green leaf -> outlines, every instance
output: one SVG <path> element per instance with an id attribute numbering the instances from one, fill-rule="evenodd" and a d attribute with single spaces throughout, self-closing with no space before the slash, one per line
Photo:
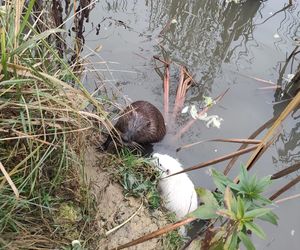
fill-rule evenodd
<path id="1" fill-rule="evenodd" d="M 260 195 L 257 195 L 256 199 L 257 201 L 261 201 L 264 205 L 267 205 L 272 204 L 272 201 Z"/>
<path id="2" fill-rule="evenodd" d="M 249 219 L 258 217 L 262 216 L 270 211 L 270 209 L 268 208 L 257 208 L 259 209 L 254 209 L 250 211 L 247 211 L 244 216 L 244 218 L 249 218 Z"/>
<path id="3" fill-rule="evenodd" d="M 235 230 L 232 234 L 227 240 L 224 246 L 224 249 L 232 250 L 236 250 L 237 248 L 237 242 L 238 238 L 237 233 Z"/>
<path id="4" fill-rule="evenodd" d="M 279 218 L 278 217 L 276 214 L 271 211 L 269 211 L 269 212 L 259 217 L 258 218 L 262 220 L 267 221 L 273 224 L 274 225 L 278 225 L 278 222 L 277 222 Z"/>
<path id="5" fill-rule="evenodd" d="M 237 200 L 237 218 L 240 219 L 244 217 L 245 210 L 244 207 L 244 203 L 242 199 L 240 198 L 242 197 L 238 197 Z"/>
<path id="6" fill-rule="evenodd" d="M 253 244 L 247 235 L 242 232 L 239 232 L 238 235 L 239 238 L 243 243 L 247 249 L 248 250 L 255 250 L 255 248 Z"/>
<path id="7" fill-rule="evenodd" d="M 245 181 L 248 182 L 248 177 L 249 175 L 247 170 L 246 167 L 242 165 L 241 168 L 239 176 L 240 184 L 242 185 Z"/>
<path id="8" fill-rule="evenodd" d="M 233 195 L 229 187 L 227 186 L 225 190 L 224 196 L 224 200 L 226 207 L 229 211 L 232 211 L 232 207 L 231 206 L 233 202 Z"/>
<path id="9" fill-rule="evenodd" d="M 203 220 L 216 218 L 219 216 L 216 213 L 217 209 L 214 207 L 206 205 L 201 205 L 195 210 L 187 215 L 187 216 L 192 217 L 196 217 Z"/>
<path id="10" fill-rule="evenodd" d="M 30 15 L 31 13 L 32 15 L 32 11 L 35 1 L 36 0 L 31 0 L 28 5 L 26 13 L 23 19 L 19 30 L 19 34 L 22 34 L 23 30 L 25 26 L 28 21 L 28 19 Z"/>
<path id="11" fill-rule="evenodd" d="M 7 61 L 6 44 L 6 40 L 5 29 L 3 28 L 4 29 L 0 29 L 1 35 L 1 60 L 3 72 L 5 76 L 6 79 L 8 77 L 7 66 Z"/>
<path id="12" fill-rule="evenodd" d="M 260 179 L 256 186 L 256 188 L 260 193 L 263 192 L 266 187 L 272 183 L 271 179 L 271 175 L 265 177 L 261 179 Z"/>
<path id="13" fill-rule="evenodd" d="M 232 189 L 237 190 L 235 191 L 240 191 L 240 186 L 239 185 L 232 182 L 229 182 L 227 185 Z"/>
<path id="14" fill-rule="evenodd" d="M 21 53 L 23 51 L 33 45 L 40 40 L 42 40 L 46 38 L 50 35 L 54 33 L 65 32 L 65 30 L 61 29 L 50 29 L 48 30 L 43 32 L 39 34 L 34 36 L 30 39 L 27 41 L 23 43 L 17 48 L 13 51 L 12 50 L 11 56 Z"/>
<path id="15" fill-rule="evenodd" d="M 236 218 L 235 214 L 231 211 L 226 209 L 219 209 L 217 212 L 216 210 L 216 214 L 221 215 L 219 216 L 225 217 L 230 219 L 235 220 Z"/>
<path id="16" fill-rule="evenodd" d="M 226 185 L 227 187 L 230 183 L 234 183 L 231 180 L 222 173 L 213 169 L 212 172 L 212 174 L 213 180 L 216 186 L 219 190 L 220 192 L 224 193 L 225 191 Z"/>
<path id="17" fill-rule="evenodd" d="M 267 238 L 266 237 L 266 235 L 261 227 L 256 224 L 252 222 L 245 222 L 245 225 L 248 230 L 250 230 L 258 236 L 263 239 Z"/>
<path id="18" fill-rule="evenodd" d="M 203 202 L 204 204 L 209 206 L 219 208 L 218 202 L 217 201 L 211 191 L 208 190 L 204 188 L 198 188 L 197 187 L 196 192 Z"/>
<path id="19" fill-rule="evenodd" d="M 205 106 L 212 106 L 215 102 L 212 97 L 207 96 L 203 96 L 205 104 Z"/>

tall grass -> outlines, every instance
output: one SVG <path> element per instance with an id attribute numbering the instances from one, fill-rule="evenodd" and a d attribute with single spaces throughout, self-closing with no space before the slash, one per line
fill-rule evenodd
<path id="1" fill-rule="evenodd" d="M 101 126 L 110 126 L 99 102 L 92 98 L 67 63 L 65 59 L 60 57 L 54 42 L 58 33 L 64 31 L 57 29 L 46 29 L 43 33 L 38 32 L 35 25 L 30 21 L 31 11 L 35 1 L 31 0 L 26 7 L 23 0 L 6 1 L 6 5 L 1 8 L 0 15 L 1 60 L 0 91 L 0 237 L 0 248 L 9 249 L 32 248 L 47 249 L 69 245 L 71 240 L 80 239 L 84 240 L 89 227 L 93 227 L 93 223 L 87 223 L 91 204 L 81 174 L 82 161 L 80 157 L 86 134 L 91 130 Z M 89 106 L 93 106 L 96 112 L 92 114 L 84 109 Z M 63 81 L 68 78 L 68 83 Z"/>

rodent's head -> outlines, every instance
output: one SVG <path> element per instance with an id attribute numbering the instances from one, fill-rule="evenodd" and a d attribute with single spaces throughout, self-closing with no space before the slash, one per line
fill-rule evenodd
<path id="1" fill-rule="evenodd" d="M 143 137 L 149 136 L 151 124 L 151 122 L 135 112 L 122 119 L 126 119 L 126 123 L 122 123 L 124 124 L 120 132 L 120 135 L 124 144 L 127 145 L 132 145 L 132 144 L 141 142 Z"/>
<path id="2" fill-rule="evenodd" d="M 166 154 L 155 153 L 153 154 L 154 162 L 154 163 L 156 166 L 158 168 L 163 172 L 162 177 L 165 177 L 183 170 L 180 163 L 174 158 Z"/>

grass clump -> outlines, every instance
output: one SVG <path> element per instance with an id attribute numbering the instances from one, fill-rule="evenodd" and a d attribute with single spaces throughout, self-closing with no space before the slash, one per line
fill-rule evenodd
<path id="1" fill-rule="evenodd" d="M 60 57 L 54 41 L 58 32 L 63 30 L 53 29 L 41 23 L 46 31 L 39 33 L 34 25 L 28 21 L 34 1 L 29 1 L 28 8 L 19 1 L 6 1 L 5 5 L 1 7 L 0 20 L 1 63 L 0 70 L 0 167 L 0 248 L 9 249 L 31 248 L 50 249 L 69 246 L 73 240 L 81 239 L 84 245 L 89 237 L 88 233 L 93 230 L 93 201 L 88 194 L 88 188 L 82 179 L 82 147 L 85 142 L 87 131 L 103 125 L 107 126 L 100 104 L 90 96 L 71 69 L 67 64 L 65 59 Z M 86 110 L 86 106 L 92 106 L 96 112 L 92 115 Z M 63 81 L 66 78 L 72 85 Z"/>
<path id="2" fill-rule="evenodd" d="M 160 174 L 151 164 L 150 160 L 141 156 L 141 155 L 135 153 L 126 148 L 120 150 L 118 157 L 112 156 L 111 163 L 108 171 L 110 171 L 115 178 L 122 186 L 124 188 L 125 196 L 131 196 L 141 198 L 145 198 L 147 204 L 150 209 L 157 209 L 160 205 L 160 196 L 157 187 Z"/>

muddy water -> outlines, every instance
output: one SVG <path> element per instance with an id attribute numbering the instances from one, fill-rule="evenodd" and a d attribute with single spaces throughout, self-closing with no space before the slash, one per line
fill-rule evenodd
<path id="1" fill-rule="evenodd" d="M 163 111 L 162 79 L 155 68 L 162 65 L 153 60 L 153 55 L 166 56 L 174 62 L 171 68 L 171 86 L 170 111 L 174 102 L 174 96 L 179 77 L 175 63 L 187 66 L 196 81 L 188 93 L 185 105 L 205 106 L 203 96 L 216 97 L 229 88 L 228 92 L 220 102 L 209 111 L 209 115 L 218 115 L 224 119 L 220 128 L 207 128 L 204 122 L 198 121 L 177 141 L 173 140 L 175 132 L 192 117 L 188 114 L 181 114 L 175 125 L 175 129 L 169 130 L 169 134 L 162 143 L 155 145 L 155 150 L 162 151 L 177 157 L 187 167 L 197 164 L 237 150 L 238 146 L 226 143 L 204 143 L 176 153 L 175 149 L 179 146 L 206 139 L 219 138 L 246 138 L 259 127 L 281 111 L 288 102 L 278 103 L 285 97 L 280 90 L 261 88 L 272 86 L 252 78 L 255 77 L 276 83 L 286 88 L 288 74 L 295 72 L 299 64 L 299 56 L 286 63 L 286 59 L 295 48 L 294 39 L 299 35 L 300 7 L 298 3 L 272 16 L 275 13 L 283 8 L 287 1 L 265 1 L 249 0 L 242 4 L 225 4 L 221 1 L 200 0 L 194 1 L 130 1 L 121 0 L 117 1 L 100 1 L 90 13 L 89 23 L 85 23 L 85 46 L 83 54 L 87 55 L 95 48 L 101 46 L 101 51 L 88 58 L 94 62 L 94 70 L 103 75 L 106 85 L 114 88 L 115 93 L 122 92 L 127 100 L 148 100 Z M 298 110 L 284 122 L 277 140 L 256 164 L 252 171 L 261 176 L 271 174 L 295 163 L 300 160 L 300 123 Z M 281 219 L 278 228 L 261 222 L 263 228 L 267 231 L 268 239 L 264 241 L 254 238 L 257 249 L 282 249 L 287 246 L 291 249 L 299 249 L 300 239 L 300 200 L 286 202 L 274 209 Z M 196 186 L 213 187 L 206 168 L 189 174 Z M 273 187 L 267 192 L 268 196 L 297 175 L 293 174 L 279 181 L 275 181 Z M 102 83 L 96 78 L 92 78 L 87 74 L 85 79 L 88 87 L 92 90 Z M 295 194 L 300 190 L 299 185 L 287 192 L 283 196 Z M 249 155 L 238 158 L 237 166 L 246 162 Z M 212 166 L 223 170 L 227 162 Z M 172 19 L 177 20 L 167 28 L 166 25 Z M 233 170 L 230 174 L 234 176 L 237 170 Z"/>

